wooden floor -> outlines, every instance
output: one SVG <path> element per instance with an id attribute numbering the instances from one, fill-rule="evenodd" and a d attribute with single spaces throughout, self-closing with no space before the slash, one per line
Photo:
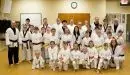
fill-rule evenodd
<path id="1" fill-rule="evenodd" d="M 130 45 L 128 49 L 127 47 L 126 54 L 126 59 L 123 65 L 123 68 L 118 71 L 114 70 L 116 69 L 111 69 L 103 71 L 101 74 L 97 74 L 94 70 L 80 70 L 76 72 L 73 71 L 73 69 L 69 69 L 69 71 L 65 72 L 60 72 L 56 71 L 54 72 L 52 71 L 48 68 L 41 70 L 32 70 L 31 68 L 31 64 L 24 62 L 25 63 L 21 63 L 18 65 L 14 65 L 13 67 L 9 67 L 8 65 L 7 56 L 7 51 L 6 46 L 5 48 L 3 44 L 0 44 L 1 45 L 0 48 L 0 75 L 130 75 Z"/>

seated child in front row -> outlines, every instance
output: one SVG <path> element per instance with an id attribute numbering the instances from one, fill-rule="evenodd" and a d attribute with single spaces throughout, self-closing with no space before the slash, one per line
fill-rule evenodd
<path id="1" fill-rule="evenodd" d="M 58 48 L 56 44 L 55 45 L 55 41 L 51 41 L 50 43 L 50 47 L 48 48 L 49 58 L 49 63 L 50 67 L 54 72 L 55 70 L 57 65 L 58 55 Z"/>
<path id="2" fill-rule="evenodd" d="M 79 69 L 79 66 L 80 54 L 78 43 L 74 43 L 73 48 L 72 52 L 71 50 L 71 55 L 70 59 L 71 59 L 74 70 L 75 71 Z"/>
<path id="3" fill-rule="evenodd" d="M 58 61 L 59 71 L 62 71 L 62 67 L 64 71 L 67 71 L 68 70 L 68 66 L 70 57 L 70 49 L 68 47 L 68 43 L 64 41 L 63 42 L 63 49 L 62 47 L 58 54 Z"/>
<path id="4" fill-rule="evenodd" d="M 90 43 L 87 45 L 89 45 L 88 50 L 89 54 L 89 58 L 90 68 L 92 68 L 96 69 L 97 68 L 98 58 L 98 53 L 95 47 L 94 46 L 94 42 L 92 40 L 88 42 Z"/>
<path id="5" fill-rule="evenodd" d="M 109 64 L 110 64 L 111 54 L 110 48 L 108 47 L 108 43 L 104 43 L 104 48 L 100 51 L 99 56 L 99 60 L 97 73 L 100 73 L 101 72 L 101 68 L 107 69 Z"/>
<path id="6" fill-rule="evenodd" d="M 43 70 L 44 66 L 44 61 L 40 53 L 41 52 L 35 52 L 35 56 L 33 58 L 32 66 L 32 70 L 42 68 Z"/>

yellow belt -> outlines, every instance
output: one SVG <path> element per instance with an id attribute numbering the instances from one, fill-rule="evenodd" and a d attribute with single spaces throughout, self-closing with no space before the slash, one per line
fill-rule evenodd
<path id="1" fill-rule="evenodd" d="M 48 47 L 49 45 L 49 43 L 45 43 L 42 47 Z"/>

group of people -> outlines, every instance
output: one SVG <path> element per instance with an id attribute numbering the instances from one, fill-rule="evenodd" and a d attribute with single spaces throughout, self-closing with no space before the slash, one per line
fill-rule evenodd
<path id="1" fill-rule="evenodd" d="M 95 18 L 94 22 L 90 25 L 89 25 L 87 20 L 84 21 L 84 25 L 82 25 L 82 22 L 78 22 L 77 26 L 74 24 L 74 20 L 72 18 L 68 24 L 66 20 L 61 21 L 58 17 L 56 20 L 56 24 L 50 25 L 49 26 L 47 18 L 43 18 L 43 24 L 39 26 L 35 26 L 30 24 L 30 20 L 28 17 L 25 21 L 26 23 L 22 25 L 20 31 L 16 28 L 16 22 L 14 21 L 11 22 L 11 27 L 7 29 L 5 34 L 6 38 L 6 44 L 8 47 L 8 55 L 9 65 L 11 66 L 14 64 L 19 64 L 19 55 L 18 53 L 20 48 L 22 51 L 22 62 L 25 61 L 32 63 L 32 68 L 33 70 L 39 68 L 45 68 L 45 64 L 49 64 L 49 66 L 54 72 L 58 67 L 59 71 L 67 71 L 69 67 L 69 66 L 73 66 L 74 71 L 76 71 L 82 68 L 86 69 L 90 69 L 94 68 L 98 73 L 102 71 L 100 70 L 107 69 L 113 67 L 115 67 L 117 71 L 118 70 L 122 67 L 122 64 L 125 59 L 124 47 L 125 43 L 123 35 L 124 28 L 120 24 L 117 19 L 115 19 L 113 24 L 111 25 L 108 24 L 104 18 L 103 24 L 100 23 L 98 17 L 95 17 Z"/>

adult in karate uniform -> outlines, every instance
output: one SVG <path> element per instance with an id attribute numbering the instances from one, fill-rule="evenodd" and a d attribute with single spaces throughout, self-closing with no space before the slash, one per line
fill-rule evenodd
<path id="1" fill-rule="evenodd" d="M 116 70 L 119 70 L 120 69 L 122 65 L 124 60 L 125 60 L 125 57 L 124 53 L 125 55 L 123 47 L 119 45 L 118 44 L 116 39 L 114 38 L 113 38 L 110 44 L 112 57 L 111 60 L 111 67 L 116 67 Z"/>
<path id="2" fill-rule="evenodd" d="M 95 28 L 95 27 L 99 27 L 100 23 L 99 22 L 99 17 L 95 17 L 95 19 L 93 23 L 91 25 L 92 30 L 96 29 Z"/>
<path id="3" fill-rule="evenodd" d="M 78 26 L 75 26 L 74 29 L 72 36 L 73 34 L 73 40 L 74 44 L 75 42 L 79 44 L 80 46 L 81 40 L 81 36 L 80 31 Z"/>
<path id="4" fill-rule="evenodd" d="M 41 28 L 44 27 L 45 28 L 45 32 L 46 32 L 48 27 L 52 28 L 50 27 L 52 26 L 48 24 L 48 19 L 47 18 L 43 18 L 43 24 L 39 26 L 39 31 L 41 31 Z"/>
<path id="5" fill-rule="evenodd" d="M 19 43 L 22 49 L 22 61 L 27 60 L 30 64 L 31 56 L 30 43 L 30 35 L 31 37 L 29 29 L 28 30 L 27 25 L 23 25 L 23 29 L 24 30 L 20 31 L 19 38 Z"/>
<path id="6" fill-rule="evenodd" d="M 56 30 L 56 34 L 59 36 L 60 29 L 62 28 L 62 24 L 60 18 L 57 18 L 56 21 L 57 22 L 50 27 L 57 29 Z"/>
<path id="7" fill-rule="evenodd" d="M 86 24 L 82 26 L 81 29 L 83 32 L 86 32 L 88 28 L 89 25 L 87 20 L 86 19 L 84 23 Z"/>
<path id="8" fill-rule="evenodd" d="M 41 45 L 42 39 L 42 35 L 39 31 L 38 27 L 36 27 L 34 28 L 34 32 L 31 36 L 32 44 L 33 54 L 33 58 L 36 52 L 42 53 L 41 52 Z"/>
<path id="9" fill-rule="evenodd" d="M 72 35 L 73 33 L 74 27 L 77 25 L 74 24 L 74 20 L 72 19 L 70 19 L 70 24 L 67 25 L 67 26 L 69 29 L 71 33 Z"/>
<path id="10" fill-rule="evenodd" d="M 65 20 L 62 21 L 62 26 L 59 30 L 58 35 L 61 40 L 61 38 L 64 33 L 64 31 L 67 27 L 68 29 L 67 25 L 67 21 Z"/>
<path id="11" fill-rule="evenodd" d="M 19 51 L 19 48 L 18 50 L 19 44 L 18 46 L 19 35 L 19 31 L 16 27 L 16 22 L 14 21 L 11 22 L 11 27 L 7 29 L 5 34 L 6 44 L 8 47 L 8 61 L 10 66 L 12 66 L 14 64 L 18 64 L 19 60 L 19 53 L 18 55 Z"/>
<path id="12" fill-rule="evenodd" d="M 49 59 L 49 63 L 50 67 L 54 72 L 55 70 L 57 65 L 58 57 L 58 47 L 55 43 L 55 41 L 51 41 L 50 44 L 49 49 L 48 47 Z"/>
<path id="13" fill-rule="evenodd" d="M 29 29 L 31 24 L 30 23 L 30 19 L 28 17 L 25 21 L 25 24 L 22 24 L 21 27 L 21 32 L 23 30 L 23 26 L 26 25 L 29 31 Z"/>
<path id="14" fill-rule="evenodd" d="M 120 30 L 124 31 L 124 28 L 122 24 L 119 24 L 119 23 L 118 19 L 114 19 L 114 24 L 111 25 L 113 30 L 115 34 L 115 36 L 118 32 Z"/>

